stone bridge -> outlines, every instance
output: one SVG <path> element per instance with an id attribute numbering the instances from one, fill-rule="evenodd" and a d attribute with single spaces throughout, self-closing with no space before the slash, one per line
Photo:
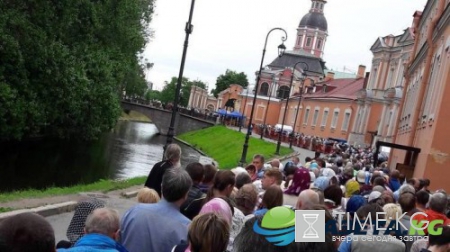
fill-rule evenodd
<path id="1" fill-rule="evenodd" d="M 121 104 L 123 110 L 127 113 L 130 111 L 135 111 L 145 115 L 151 119 L 152 123 L 156 125 L 160 134 L 167 135 L 169 126 L 170 124 L 172 111 L 162 109 L 147 105 L 130 102 L 126 101 L 122 101 Z M 176 117 L 175 124 L 175 135 L 181 134 L 192 131 L 198 130 L 212 126 L 216 123 L 212 120 L 208 120 L 178 112 Z"/>

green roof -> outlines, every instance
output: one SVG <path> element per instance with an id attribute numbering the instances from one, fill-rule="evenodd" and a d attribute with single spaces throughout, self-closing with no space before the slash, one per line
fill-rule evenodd
<path id="1" fill-rule="evenodd" d="M 325 76 L 326 76 L 328 72 L 332 72 L 336 75 L 334 75 L 334 79 L 341 79 L 352 78 L 356 78 L 356 73 L 352 73 L 336 71 L 332 70 L 332 69 L 330 70 L 326 69 L 328 70 L 324 70 Z"/>

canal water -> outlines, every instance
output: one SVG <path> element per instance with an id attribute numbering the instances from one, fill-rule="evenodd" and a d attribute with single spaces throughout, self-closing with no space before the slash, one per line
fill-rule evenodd
<path id="1" fill-rule="evenodd" d="M 147 175 L 154 164 L 161 161 L 166 137 L 159 135 L 157 129 L 154 124 L 128 121 L 119 121 L 115 128 L 109 133 L 105 133 L 98 141 L 87 143 L 72 141 L 58 141 L 40 140 L 0 147 L 0 191 L 7 191 L 31 188 L 41 189 L 52 186 L 62 187 L 82 183 L 91 183 L 103 179 L 120 179 Z M 181 162 L 183 167 L 188 163 L 198 161 L 200 157 L 199 153 L 186 145 L 180 144 L 182 151 L 182 158 Z"/>

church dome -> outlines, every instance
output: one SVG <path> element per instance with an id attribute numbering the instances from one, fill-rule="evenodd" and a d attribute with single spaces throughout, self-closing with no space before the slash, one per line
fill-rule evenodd
<path id="1" fill-rule="evenodd" d="M 306 14 L 301 20 L 299 26 L 302 27 L 306 26 L 312 28 L 317 28 L 323 31 L 327 31 L 327 21 L 323 13 L 309 12 L 311 13 Z"/>

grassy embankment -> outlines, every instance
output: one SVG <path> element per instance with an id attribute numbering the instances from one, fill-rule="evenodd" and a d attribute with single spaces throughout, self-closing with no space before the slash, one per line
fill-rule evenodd
<path id="1" fill-rule="evenodd" d="M 213 127 L 186 133 L 176 137 L 189 143 L 206 154 L 211 157 L 219 163 L 219 167 L 223 169 L 231 169 L 236 167 L 240 160 L 245 139 L 245 134 L 227 128 L 223 126 L 213 126 Z M 246 163 L 251 162 L 252 156 L 256 154 L 263 154 L 266 159 L 267 160 L 275 156 L 276 144 L 258 139 L 259 138 L 250 137 Z M 280 149 L 280 155 L 284 156 L 293 152 L 291 149 L 282 146 Z"/>
<path id="2" fill-rule="evenodd" d="M 143 185 L 147 177 L 138 177 L 129 179 L 125 180 L 101 180 L 97 182 L 89 184 L 81 185 L 77 185 L 69 187 L 53 187 L 41 190 L 31 189 L 10 192 L 0 193 L 0 203 L 5 202 L 22 199 L 33 198 L 41 198 L 45 197 L 66 195 L 79 193 L 82 192 L 87 192 L 100 191 L 104 193 L 111 191 L 123 189 L 133 186 L 138 185 Z M 4 212 L 13 210 L 14 209 L 0 207 L 0 212 Z"/>
<path id="3" fill-rule="evenodd" d="M 129 114 L 122 112 L 122 114 L 119 119 L 119 120 L 124 121 L 134 121 L 147 122 L 151 122 L 151 120 L 146 116 L 138 112 L 134 111 L 130 111 Z"/>

